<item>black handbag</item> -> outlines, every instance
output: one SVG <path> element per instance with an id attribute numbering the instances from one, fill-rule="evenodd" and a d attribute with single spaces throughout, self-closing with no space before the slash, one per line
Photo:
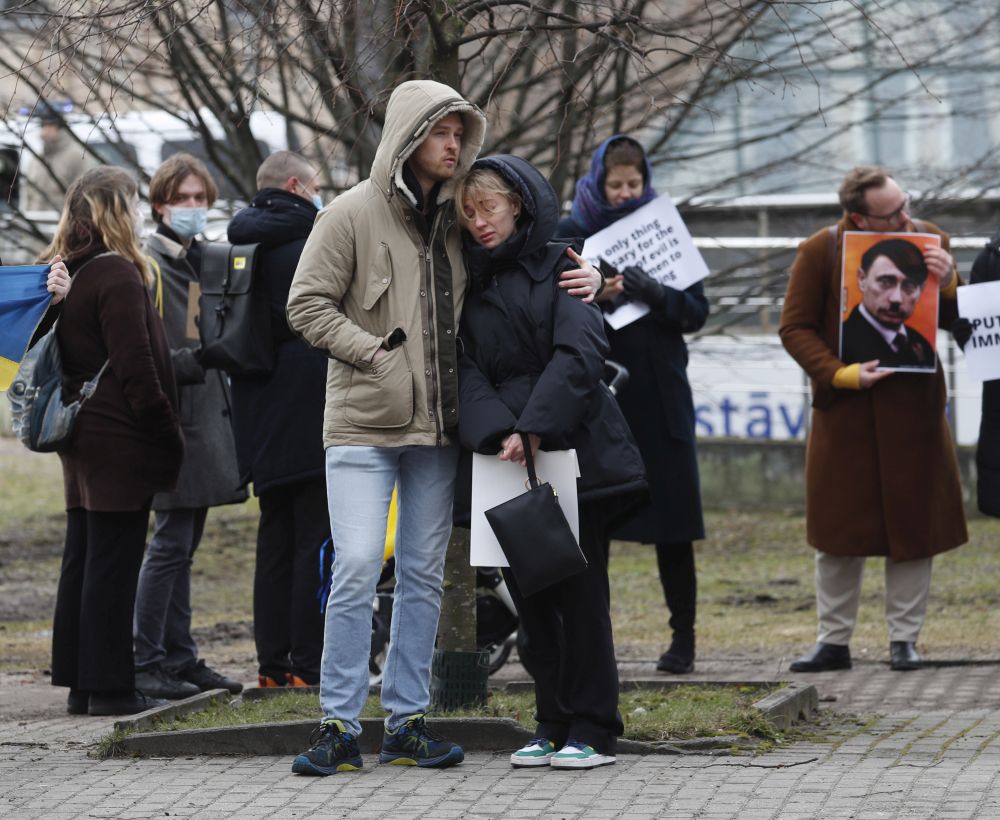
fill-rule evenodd
<path id="1" fill-rule="evenodd" d="M 530 444 L 526 435 L 521 434 L 527 465 L 529 489 L 524 493 L 485 511 L 485 515 L 507 559 L 516 584 L 523 596 L 530 596 L 585 569 L 588 563 L 573 534 L 569 524 L 558 503 L 554 489 L 549 483 L 540 483 L 536 474 Z"/>
<path id="2" fill-rule="evenodd" d="M 77 416 L 82 406 L 96 391 L 99 381 L 109 364 L 106 360 L 94 377 L 84 383 L 76 400 L 68 404 L 63 401 L 63 371 L 60 351 L 56 331 L 57 321 L 50 330 L 26 353 L 7 392 L 11 407 L 13 433 L 28 449 L 37 452 L 55 452 L 67 449 L 71 442 Z M 111 251 L 93 256 L 76 271 L 74 278 L 95 260 L 114 255 Z"/>

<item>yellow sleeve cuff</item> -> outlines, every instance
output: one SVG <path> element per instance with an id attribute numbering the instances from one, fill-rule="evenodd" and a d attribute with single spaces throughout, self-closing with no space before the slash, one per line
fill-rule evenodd
<path id="1" fill-rule="evenodd" d="M 833 387 L 840 389 L 861 390 L 860 370 L 861 366 L 859 362 L 843 367 L 836 371 L 833 378 Z"/>
<path id="2" fill-rule="evenodd" d="M 940 294 L 943 298 L 954 299 L 957 297 L 957 291 L 959 280 L 957 271 L 955 271 L 948 286 L 940 288 Z"/>

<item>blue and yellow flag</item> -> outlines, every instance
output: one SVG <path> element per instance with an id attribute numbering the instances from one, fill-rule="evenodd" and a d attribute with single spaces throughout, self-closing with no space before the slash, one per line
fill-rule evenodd
<path id="1" fill-rule="evenodd" d="M 29 343 L 51 300 L 51 294 L 46 291 L 46 281 L 49 265 L 25 265 L 21 266 L 0 266 L 0 390 L 6 390 L 16 374 Z"/>

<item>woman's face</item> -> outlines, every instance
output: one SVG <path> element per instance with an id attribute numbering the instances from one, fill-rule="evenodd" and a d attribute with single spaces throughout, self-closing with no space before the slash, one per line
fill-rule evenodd
<path id="1" fill-rule="evenodd" d="M 487 248 L 495 248 L 507 239 L 514 233 L 516 221 L 520 211 L 506 196 L 490 192 L 472 191 L 464 197 L 462 209 L 463 224 L 476 242 Z"/>
<path id="2" fill-rule="evenodd" d="M 641 196 L 644 186 L 644 180 L 642 172 L 633 165 L 616 165 L 606 170 L 604 185 L 604 193 L 607 200 L 612 206 L 616 206 Z"/>

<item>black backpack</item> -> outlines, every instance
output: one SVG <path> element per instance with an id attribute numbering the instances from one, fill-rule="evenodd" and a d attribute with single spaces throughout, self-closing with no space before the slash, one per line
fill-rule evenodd
<path id="1" fill-rule="evenodd" d="M 221 369 L 230 375 L 255 376 L 270 374 L 274 366 L 274 349 L 271 332 L 269 307 L 266 296 L 257 281 L 259 277 L 255 263 L 258 257 L 259 244 L 232 245 L 227 243 L 206 243 L 203 248 L 201 268 L 201 289 L 198 325 L 202 348 L 199 362 L 203 367 Z"/>

